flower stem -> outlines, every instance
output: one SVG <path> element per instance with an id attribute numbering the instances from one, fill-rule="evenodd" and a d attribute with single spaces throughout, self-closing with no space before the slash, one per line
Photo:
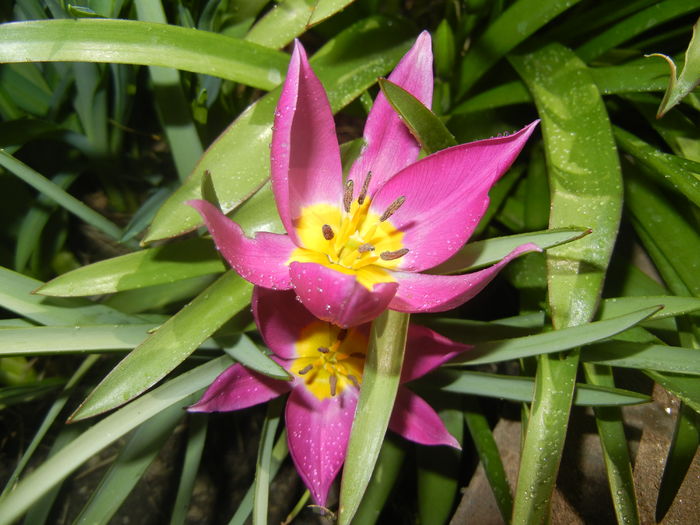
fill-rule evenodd
<path id="1" fill-rule="evenodd" d="M 363 375 L 362 387 L 347 451 L 341 486 L 338 525 L 345 525 L 350 523 L 361 501 L 371 477 L 390 419 L 400 379 L 409 319 L 409 314 L 387 310 L 373 322 L 368 352 Z"/>

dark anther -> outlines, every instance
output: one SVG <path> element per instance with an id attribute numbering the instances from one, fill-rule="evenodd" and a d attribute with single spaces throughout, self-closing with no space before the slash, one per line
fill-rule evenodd
<path id="1" fill-rule="evenodd" d="M 334 234 L 333 230 L 330 225 L 326 224 L 325 223 L 322 227 L 322 231 L 323 235 L 326 240 L 330 240 L 334 238 Z"/>
<path id="2" fill-rule="evenodd" d="M 387 261 L 395 260 L 400 258 L 407 254 L 410 251 L 406 248 L 403 248 L 392 252 L 386 251 L 381 253 L 380 256 L 381 259 Z"/>
<path id="3" fill-rule="evenodd" d="M 349 380 L 353 383 L 353 385 L 359 389 L 360 387 L 360 385 L 356 377 L 353 375 L 348 374 L 347 376 Z"/>
<path id="4" fill-rule="evenodd" d="M 337 339 L 338 341 L 342 341 L 347 337 L 348 331 L 347 329 L 342 329 L 338 332 Z"/>
<path id="5" fill-rule="evenodd" d="M 325 354 L 329 352 L 330 351 L 329 348 L 323 347 L 319 347 L 317 350 L 320 352 Z"/>
<path id="6" fill-rule="evenodd" d="M 362 186 L 361 191 L 358 197 L 358 204 L 362 205 L 365 199 L 368 190 L 372 175 L 372 171 L 369 171 L 364 181 Z"/>
<path id="7" fill-rule="evenodd" d="M 401 196 L 391 203 L 383 214 L 380 218 L 380 221 L 383 222 L 392 216 L 402 205 L 405 201 L 405 196 Z"/>
<path id="8" fill-rule="evenodd" d="M 337 376 L 333 375 L 332 374 L 329 378 L 330 392 L 332 397 L 336 395 L 337 387 Z"/>
<path id="9" fill-rule="evenodd" d="M 350 357 L 361 359 L 365 359 L 366 358 L 366 354 L 359 352 L 355 352 L 350 354 Z"/>
<path id="10" fill-rule="evenodd" d="M 311 364 L 310 364 L 298 371 L 299 376 L 300 375 L 304 375 L 309 372 L 313 369 L 313 365 Z"/>
<path id="11" fill-rule="evenodd" d="M 353 194 L 354 184 L 352 180 L 347 180 L 344 190 L 343 201 L 344 208 L 347 213 L 349 213 L 351 208 Z"/>
<path id="12" fill-rule="evenodd" d="M 364 253 L 368 252 L 376 250 L 375 249 L 375 248 L 372 244 L 368 243 L 367 243 L 360 245 L 357 249 L 359 253 Z"/>

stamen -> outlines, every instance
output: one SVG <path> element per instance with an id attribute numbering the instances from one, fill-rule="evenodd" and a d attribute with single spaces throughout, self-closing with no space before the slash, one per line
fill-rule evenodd
<path id="1" fill-rule="evenodd" d="M 363 353 L 359 352 L 355 352 L 350 354 L 350 357 L 362 359 L 365 359 L 366 355 Z"/>
<path id="2" fill-rule="evenodd" d="M 330 392 L 332 397 L 336 396 L 337 388 L 337 382 L 338 380 L 336 375 L 331 375 L 329 378 Z"/>
<path id="3" fill-rule="evenodd" d="M 322 227 L 322 232 L 325 240 L 330 240 L 334 238 L 334 234 L 333 230 L 330 225 L 326 224 L 325 223 Z"/>
<path id="4" fill-rule="evenodd" d="M 338 334 L 336 338 L 338 341 L 342 341 L 347 337 L 348 331 L 347 329 L 341 329 L 338 333 Z"/>
<path id="5" fill-rule="evenodd" d="M 346 213 L 349 213 L 351 208 L 353 194 L 354 184 L 352 180 L 348 180 L 345 185 L 343 199 L 343 203 Z"/>
<path id="6" fill-rule="evenodd" d="M 372 176 L 372 172 L 368 170 L 367 176 L 366 176 L 360 193 L 358 197 L 358 204 L 362 205 L 365 199 Z"/>
<path id="7" fill-rule="evenodd" d="M 313 364 L 310 364 L 298 371 L 299 376 L 300 375 L 304 375 L 311 371 L 313 368 Z"/>
<path id="8" fill-rule="evenodd" d="M 364 253 L 368 252 L 376 250 L 375 249 L 375 248 L 372 244 L 368 243 L 364 243 L 357 248 L 358 253 Z"/>
<path id="9" fill-rule="evenodd" d="M 390 204 L 386 210 L 380 218 L 380 222 L 384 222 L 394 214 L 402 205 L 405 201 L 405 196 L 401 196 Z"/>
<path id="10" fill-rule="evenodd" d="M 360 385 L 357 379 L 354 375 L 348 374 L 347 377 L 353 384 L 355 387 L 359 389 L 360 387 Z"/>
<path id="11" fill-rule="evenodd" d="M 406 247 L 392 252 L 388 251 L 380 253 L 380 258 L 385 261 L 389 261 L 398 259 L 406 255 L 409 251 Z"/>
<path id="12" fill-rule="evenodd" d="M 317 348 L 318 351 L 324 354 L 328 353 L 330 350 L 328 348 L 324 347 L 321 347 Z"/>

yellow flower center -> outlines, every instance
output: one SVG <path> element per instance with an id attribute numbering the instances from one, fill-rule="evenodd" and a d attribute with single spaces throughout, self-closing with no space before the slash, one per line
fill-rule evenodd
<path id="1" fill-rule="evenodd" d="M 349 386 L 360 387 L 368 339 L 363 333 L 355 329 L 341 329 L 329 323 L 318 321 L 314 321 L 302 329 L 299 339 L 296 344 L 297 357 L 292 363 L 290 371 L 302 379 L 310 392 L 319 400 L 324 400 L 342 393 Z"/>
<path id="2" fill-rule="evenodd" d="M 385 270 L 396 268 L 408 250 L 402 244 L 403 233 L 394 227 L 389 219 L 403 204 L 404 198 L 400 197 L 393 202 L 381 216 L 370 210 L 371 199 L 365 196 L 371 175 L 369 173 L 357 200 L 352 200 L 353 187 L 350 181 L 345 188 L 343 208 L 329 204 L 317 204 L 304 208 L 295 223 L 297 234 L 303 247 L 294 250 L 288 262 L 312 262 L 324 265 L 342 273 L 353 274 L 362 285 L 371 290 L 376 283 L 394 282 L 394 278 Z"/>

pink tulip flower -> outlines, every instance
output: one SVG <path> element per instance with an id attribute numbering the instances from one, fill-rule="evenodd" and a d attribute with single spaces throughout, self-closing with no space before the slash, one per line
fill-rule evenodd
<path id="1" fill-rule="evenodd" d="M 538 248 L 531 244 L 520 246 L 494 266 L 470 274 L 447 276 L 422 273 L 450 258 L 469 238 L 487 208 L 489 190 L 514 161 L 535 128 L 537 120 L 514 134 L 455 146 L 417 160 L 420 145 L 380 92 L 367 119 L 363 136 L 365 145 L 344 183 L 339 149 L 332 112 L 324 89 L 308 63 L 303 46 L 296 41 L 275 116 L 271 160 L 272 188 L 286 235 L 258 232 L 253 239 L 247 238 L 240 227 L 205 200 L 188 201 L 201 213 L 220 252 L 242 277 L 259 286 L 281 290 L 294 289 L 304 306 L 319 318 L 345 328 L 370 321 L 387 308 L 403 312 L 441 312 L 460 306 L 482 290 L 511 259 Z M 428 33 L 424 31 L 388 78 L 427 105 L 431 103 L 433 86 L 431 41 Z"/>
<path id="2" fill-rule="evenodd" d="M 360 388 L 370 328 L 370 324 L 344 329 L 315 317 L 297 302 L 293 291 L 278 292 L 256 286 L 253 295 L 253 311 L 257 325 L 264 340 L 273 353 L 272 358 L 287 370 L 292 377 L 291 381 L 273 379 L 235 364 L 222 373 L 207 390 L 201 400 L 188 409 L 194 412 L 215 412 L 239 410 L 262 403 L 289 392 L 285 413 L 289 450 L 298 472 L 318 505 L 325 506 L 328 490 L 343 464 Z M 446 445 L 459 448 L 458 442 L 450 435 L 436 412 L 420 397 L 402 385 L 424 375 L 471 347 L 456 343 L 422 326 L 410 325 L 399 389 L 388 428 L 409 440 L 426 445 Z"/>

